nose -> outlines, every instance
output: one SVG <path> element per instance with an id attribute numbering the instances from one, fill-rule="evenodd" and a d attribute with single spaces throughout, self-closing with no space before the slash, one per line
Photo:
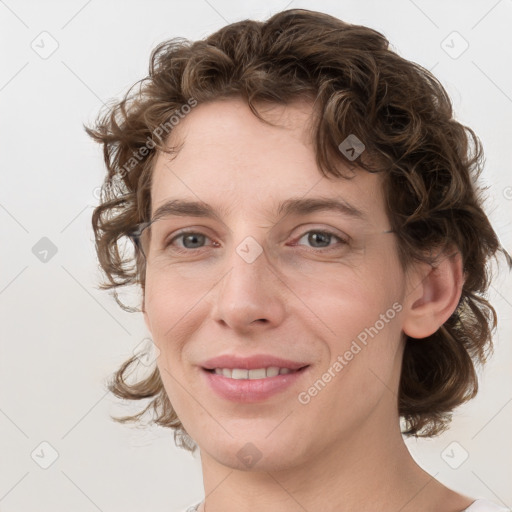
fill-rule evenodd
<path id="1" fill-rule="evenodd" d="M 213 319 L 224 327 L 229 327 L 241 334 L 247 334 L 255 329 L 267 329 L 278 326 L 283 320 L 286 312 L 285 304 L 290 293 L 279 273 L 269 261 L 265 249 L 253 260 L 249 252 L 257 250 L 258 246 L 254 241 L 248 245 L 240 244 L 227 259 L 227 271 L 222 279 L 214 289 L 212 313 Z"/>

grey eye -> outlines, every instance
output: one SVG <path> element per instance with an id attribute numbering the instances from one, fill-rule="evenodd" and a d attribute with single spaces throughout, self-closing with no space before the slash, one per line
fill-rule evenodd
<path id="1" fill-rule="evenodd" d="M 190 232 L 188 233 L 181 233 L 172 240 L 181 239 L 184 248 L 191 249 L 196 249 L 202 247 L 207 237 L 203 234 L 199 233 Z"/>
<path id="2" fill-rule="evenodd" d="M 345 243 L 345 241 L 335 234 L 328 231 L 318 230 L 311 230 L 304 234 L 298 241 L 298 243 L 306 237 L 307 237 L 307 242 L 314 248 L 325 248 L 330 246 L 333 238 L 341 243 Z"/>

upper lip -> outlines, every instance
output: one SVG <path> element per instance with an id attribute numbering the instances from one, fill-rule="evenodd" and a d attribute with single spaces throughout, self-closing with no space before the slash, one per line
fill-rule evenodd
<path id="1" fill-rule="evenodd" d="M 265 368 L 271 367 L 288 368 L 292 370 L 297 370 L 305 366 L 308 366 L 308 363 L 288 360 L 270 355 L 263 354 L 259 354 L 245 357 L 226 354 L 228 355 L 222 355 L 209 359 L 200 365 L 204 368 L 210 370 L 217 368 L 238 369 L 248 369 L 246 370 Z"/>

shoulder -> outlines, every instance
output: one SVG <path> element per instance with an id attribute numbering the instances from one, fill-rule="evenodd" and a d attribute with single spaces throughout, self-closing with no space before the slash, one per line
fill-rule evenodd
<path id="1" fill-rule="evenodd" d="M 460 512 L 510 512 L 511 509 L 504 507 L 498 505 L 486 499 L 476 499 L 468 508 Z"/>

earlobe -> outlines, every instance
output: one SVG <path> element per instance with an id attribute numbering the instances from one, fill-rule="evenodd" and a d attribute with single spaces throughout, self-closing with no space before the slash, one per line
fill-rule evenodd
<path id="1" fill-rule="evenodd" d="M 409 293 L 409 300 L 404 317 L 403 330 L 405 334 L 413 338 L 425 338 L 436 332 L 453 313 L 457 307 L 462 291 L 463 281 L 462 259 L 459 251 L 441 256 L 434 266 L 423 264 L 415 276 L 416 284 Z"/>

